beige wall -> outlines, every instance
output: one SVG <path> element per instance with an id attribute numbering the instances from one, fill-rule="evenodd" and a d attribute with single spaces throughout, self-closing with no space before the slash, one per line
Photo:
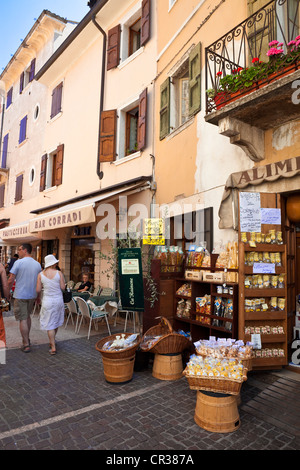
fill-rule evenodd
<path id="1" fill-rule="evenodd" d="M 214 238 L 216 245 L 220 240 L 233 239 L 236 235 L 231 231 L 218 231 L 218 211 L 225 183 L 230 174 L 243 168 L 252 168 L 253 164 L 246 156 L 243 151 L 235 146 L 231 145 L 228 138 L 220 135 L 218 127 L 205 122 L 205 48 L 242 21 L 247 17 L 247 1 L 231 0 L 224 3 L 217 0 L 212 1 L 182 1 L 178 0 L 169 11 L 169 0 L 158 1 L 158 56 L 157 60 L 158 74 L 156 85 L 156 92 L 155 131 L 156 177 L 158 185 L 156 200 L 158 204 L 175 201 L 184 204 L 187 198 L 195 201 L 201 201 L 204 207 L 214 207 Z M 201 42 L 201 110 L 187 123 L 160 141 L 159 135 L 160 86 L 166 78 L 171 75 L 183 56 L 195 45 Z"/>

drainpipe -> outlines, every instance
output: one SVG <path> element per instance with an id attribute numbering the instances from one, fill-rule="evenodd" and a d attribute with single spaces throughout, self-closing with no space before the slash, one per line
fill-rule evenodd
<path id="1" fill-rule="evenodd" d="M 4 120 L 5 104 L 5 90 L 2 85 L 3 82 L 0 81 L 0 101 L 1 115 L 0 134 L 0 159 L 1 159 L 2 144 Z M 0 160 L 0 166 L 0 168 L 2 164 Z"/>
<path id="2" fill-rule="evenodd" d="M 105 77 L 106 72 L 105 68 L 106 64 L 106 52 L 107 36 L 105 32 L 102 28 L 97 22 L 96 19 L 96 15 L 92 16 L 92 20 L 94 24 L 101 33 L 103 36 L 103 42 L 102 65 L 102 73 L 101 84 L 100 103 L 99 126 L 98 143 L 97 166 L 97 174 L 100 180 L 103 179 L 104 174 L 100 167 L 100 162 L 99 158 L 100 150 L 100 131 L 101 115 L 103 110 L 104 104 Z"/>

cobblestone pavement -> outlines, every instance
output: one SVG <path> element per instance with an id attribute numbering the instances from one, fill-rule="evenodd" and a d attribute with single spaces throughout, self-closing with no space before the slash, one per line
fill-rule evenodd
<path id="1" fill-rule="evenodd" d="M 133 379 L 125 384 L 109 384 L 104 380 L 101 356 L 95 348 L 96 341 L 107 334 L 103 327 L 102 335 L 94 335 L 88 340 L 84 337 L 59 341 L 58 354 L 54 356 L 48 355 L 48 344 L 34 344 L 31 353 L 25 354 L 18 349 L 8 349 L 6 353 L 6 364 L 0 366 L 0 450 L 65 450 L 149 451 L 249 450 L 300 450 L 300 436 L 243 410 L 244 406 L 263 390 L 279 379 L 275 373 L 257 374 L 253 371 L 242 387 L 240 413 L 241 428 L 231 433 L 211 433 L 199 427 L 194 420 L 196 391 L 191 391 L 185 378 L 175 381 L 159 381 L 152 376 L 150 363 L 147 369 L 134 372 Z M 299 374 L 293 374 L 293 385 L 297 383 Z"/>

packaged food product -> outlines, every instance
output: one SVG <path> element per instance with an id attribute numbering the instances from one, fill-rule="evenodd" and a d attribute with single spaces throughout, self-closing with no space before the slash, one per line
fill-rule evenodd
<path id="1" fill-rule="evenodd" d="M 270 304 L 271 310 L 277 310 L 277 297 L 271 297 Z"/>
<path id="2" fill-rule="evenodd" d="M 248 239 L 247 241 L 247 233 L 245 232 L 241 232 L 241 240 L 243 243 L 247 243 Z"/>
<path id="3" fill-rule="evenodd" d="M 285 286 L 285 278 L 284 274 L 282 274 L 278 276 L 278 288 L 284 288 Z"/>
<path id="4" fill-rule="evenodd" d="M 191 285 L 190 283 L 186 283 L 182 285 L 176 292 L 177 295 L 181 295 L 189 297 L 191 296 Z"/>
<path id="5" fill-rule="evenodd" d="M 268 275 L 263 275 L 263 287 L 266 288 L 270 288 L 270 276 Z"/>
<path id="6" fill-rule="evenodd" d="M 259 232 L 255 234 L 255 240 L 257 243 L 261 243 L 261 232 L 260 234 Z"/>
<path id="7" fill-rule="evenodd" d="M 270 234 L 271 244 L 275 244 L 276 242 L 276 230 L 270 230 Z"/>
<path id="8" fill-rule="evenodd" d="M 275 255 L 275 262 L 276 266 L 280 266 L 282 265 L 281 260 L 281 254 L 280 252 L 276 252 Z"/>
<path id="9" fill-rule="evenodd" d="M 282 233 L 283 232 L 279 231 L 276 234 L 276 243 L 280 245 L 283 244 Z"/>
<path id="10" fill-rule="evenodd" d="M 121 334 L 121 336 L 117 335 L 115 339 L 109 341 L 104 344 L 102 349 L 108 351 L 116 351 L 120 350 L 127 349 L 133 346 L 137 341 L 138 334 L 133 334 L 126 338 L 125 334 Z"/>

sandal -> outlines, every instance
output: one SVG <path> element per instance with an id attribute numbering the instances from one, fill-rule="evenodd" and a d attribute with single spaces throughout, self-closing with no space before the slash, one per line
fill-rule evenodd
<path id="1" fill-rule="evenodd" d="M 30 345 L 26 345 L 28 346 L 22 346 L 21 348 L 22 352 L 27 353 L 31 352 Z"/>
<path id="2" fill-rule="evenodd" d="M 51 356 L 58 354 L 57 353 L 57 351 L 55 350 L 51 350 L 50 348 L 49 353 Z"/>

